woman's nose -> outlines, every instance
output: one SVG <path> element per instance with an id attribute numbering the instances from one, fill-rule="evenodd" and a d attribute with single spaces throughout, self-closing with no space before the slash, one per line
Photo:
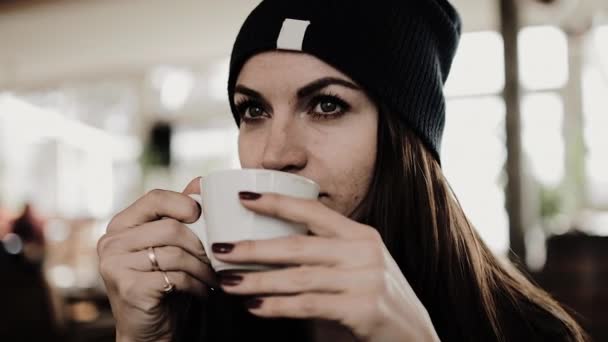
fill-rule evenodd
<path id="1" fill-rule="evenodd" d="M 287 172 L 296 172 L 305 168 L 307 163 L 307 155 L 305 143 L 301 137 L 303 135 L 298 131 L 297 124 L 290 122 L 283 122 L 275 121 L 271 128 L 270 133 L 267 137 L 263 153 L 262 168 L 276 170 Z"/>

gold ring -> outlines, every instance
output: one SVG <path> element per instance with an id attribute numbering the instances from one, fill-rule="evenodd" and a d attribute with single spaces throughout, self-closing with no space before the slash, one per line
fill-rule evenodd
<path id="1" fill-rule="evenodd" d="M 175 289 L 175 285 L 170 281 L 166 272 L 162 271 L 161 270 L 165 283 L 165 285 L 162 290 L 165 294 L 168 294 L 174 291 Z"/>
<path id="2" fill-rule="evenodd" d="M 160 269 L 160 267 L 158 263 L 158 260 L 153 247 L 149 247 L 147 253 L 148 259 L 150 260 L 152 267 L 152 271 L 159 271 Z"/>

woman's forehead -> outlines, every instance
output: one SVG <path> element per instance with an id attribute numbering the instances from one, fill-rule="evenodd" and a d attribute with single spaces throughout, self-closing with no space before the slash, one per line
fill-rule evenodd
<path id="1" fill-rule="evenodd" d="M 315 56 L 306 53 L 286 51 L 272 51 L 258 54 L 250 58 L 245 64 L 241 70 L 236 83 L 252 87 L 284 86 L 289 83 L 298 84 L 307 83 L 314 80 L 325 77 L 334 77 L 344 79 L 354 83 L 349 77 L 330 65 Z"/>

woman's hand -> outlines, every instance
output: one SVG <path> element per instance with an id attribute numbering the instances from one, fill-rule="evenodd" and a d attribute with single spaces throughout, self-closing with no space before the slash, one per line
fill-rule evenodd
<path id="1" fill-rule="evenodd" d="M 207 296 L 208 287 L 217 284 L 202 245 L 196 236 L 183 222 L 191 223 L 197 220 L 200 214 L 200 209 L 196 202 L 185 194 L 161 190 L 154 190 L 138 200 L 111 220 L 106 233 L 98 242 L 99 268 L 105 283 L 113 314 L 116 321 L 117 341 L 170 341 L 173 333 L 170 326 L 168 309 L 162 300 L 166 294 L 162 291 L 166 283 L 161 271 L 155 270 L 148 255 L 148 247 L 153 247 L 160 270 L 164 271 L 177 290 L 201 296 Z M 196 179 L 186 189 L 186 193 L 196 193 L 191 189 L 198 188 Z"/>
<path id="2" fill-rule="evenodd" d="M 258 263 L 295 266 L 271 271 L 244 273 L 223 273 L 220 279 L 222 288 L 228 293 L 255 296 L 246 303 L 250 312 L 258 316 L 329 320 L 337 322 L 348 328 L 357 339 L 363 341 L 437 341 L 438 337 L 426 310 L 388 252 L 378 232 L 373 228 L 353 221 L 333 211 L 317 201 L 266 193 L 256 200 L 242 200 L 242 204 L 247 208 L 261 214 L 305 224 L 313 235 L 291 237 L 257 241 L 243 241 L 232 244 L 222 243 L 213 245 L 214 256 L 224 261 L 238 263 Z"/>

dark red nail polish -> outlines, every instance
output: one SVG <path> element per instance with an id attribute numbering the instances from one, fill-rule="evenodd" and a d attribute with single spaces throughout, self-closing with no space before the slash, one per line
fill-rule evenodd
<path id="1" fill-rule="evenodd" d="M 241 283 L 243 279 L 243 276 L 237 274 L 227 272 L 219 274 L 220 279 L 220 283 L 225 286 L 235 286 Z"/>
<path id="2" fill-rule="evenodd" d="M 214 243 L 212 246 L 212 250 L 214 253 L 225 254 L 230 253 L 234 248 L 234 244 L 228 243 Z"/>
<path id="3" fill-rule="evenodd" d="M 255 200 L 259 199 L 262 195 L 258 193 L 254 192 L 242 191 L 243 192 L 239 192 L 239 198 L 243 200 Z"/>
<path id="4" fill-rule="evenodd" d="M 247 308 L 250 309 L 256 309 L 260 308 L 263 303 L 263 300 L 260 298 L 251 298 L 244 303 Z"/>

